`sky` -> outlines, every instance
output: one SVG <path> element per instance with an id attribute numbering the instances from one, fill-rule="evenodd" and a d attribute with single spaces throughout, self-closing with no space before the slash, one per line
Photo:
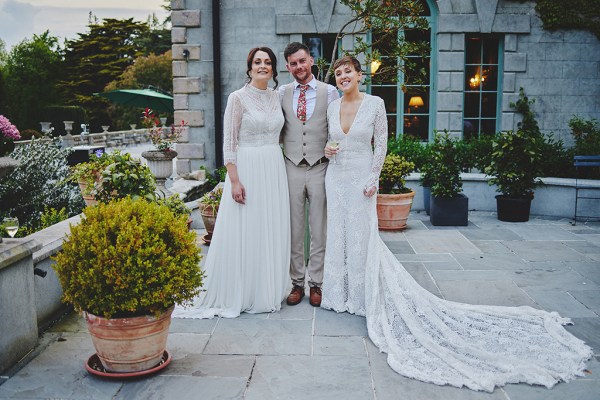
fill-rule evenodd
<path id="1" fill-rule="evenodd" d="M 77 34 L 87 32 L 88 18 L 90 11 L 97 16 L 99 20 L 103 18 L 115 18 L 120 19 L 133 17 L 137 21 L 146 21 L 149 14 L 155 13 L 161 23 L 168 14 L 161 6 L 167 3 L 163 0 L 0 0 L 0 38 L 4 43 L 7 51 L 24 39 L 31 39 L 34 34 L 40 34 L 49 29 L 51 35 L 58 37 L 62 46 L 64 39 L 74 39 L 78 38 Z"/>

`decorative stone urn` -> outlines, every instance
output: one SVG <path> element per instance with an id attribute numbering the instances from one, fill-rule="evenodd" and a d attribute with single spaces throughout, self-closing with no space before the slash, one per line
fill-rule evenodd
<path id="1" fill-rule="evenodd" d="M 146 159 L 148 167 L 156 178 L 157 189 L 167 194 L 171 193 L 166 187 L 166 180 L 173 174 L 173 159 L 177 156 L 177 152 L 172 150 L 163 151 L 155 150 L 142 152 L 142 156 Z"/>

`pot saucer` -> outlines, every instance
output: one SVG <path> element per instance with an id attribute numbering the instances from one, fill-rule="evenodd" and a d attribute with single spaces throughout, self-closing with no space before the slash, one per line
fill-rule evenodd
<path id="1" fill-rule="evenodd" d="M 171 362 L 172 358 L 171 354 L 166 349 L 159 363 L 155 366 L 146 370 L 134 372 L 108 372 L 103 366 L 97 354 L 95 352 L 85 363 L 85 369 L 90 373 L 94 375 L 109 378 L 124 378 L 137 377 L 149 375 L 163 369 Z"/>

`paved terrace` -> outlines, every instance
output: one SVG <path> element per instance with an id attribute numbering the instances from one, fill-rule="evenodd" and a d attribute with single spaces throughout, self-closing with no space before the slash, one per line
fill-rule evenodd
<path id="1" fill-rule="evenodd" d="M 534 218 L 527 223 L 505 223 L 498 221 L 493 213 L 471 212 L 468 228 L 433 228 L 424 213 L 412 213 L 407 231 L 400 233 L 381 233 L 384 240 L 420 284 L 444 299 L 477 304 L 524 305 L 557 311 L 575 322 L 566 329 L 593 346 L 596 356 L 588 363 L 589 374 L 570 383 L 560 383 L 551 390 L 520 384 L 512 384 L 489 393 L 433 385 L 402 377 L 388 367 L 385 358 L 368 339 L 364 318 L 311 307 L 306 297 L 299 306 L 284 306 L 280 312 L 257 315 L 243 314 L 240 318 L 204 320 L 173 319 L 168 345 L 174 361 L 158 374 L 143 379 L 108 380 L 87 374 L 83 363 L 94 351 L 82 318 L 75 314 L 68 315 L 42 336 L 40 344 L 0 386 L 0 398 L 31 399 L 53 398 L 68 399 L 288 399 L 300 398 L 321 399 L 352 399 L 463 400 L 470 399 L 519 400 L 600 399 L 600 223 L 570 225 L 570 220 Z"/>

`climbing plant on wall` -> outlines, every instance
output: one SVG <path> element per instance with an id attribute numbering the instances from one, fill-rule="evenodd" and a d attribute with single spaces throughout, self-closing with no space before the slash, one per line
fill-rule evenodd
<path id="1" fill-rule="evenodd" d="M 600 0 L 572 0 L 568 1 L 562 0 L 535 0 L 536 5 L 535 9 L 542 21 L 544 29 L 550 30 L 569 29 L 576 29 L 587 30 L 593 33 L 600 39 Z M 516 0 L 520 2 L 525 2 L 530 0 Z"/>

